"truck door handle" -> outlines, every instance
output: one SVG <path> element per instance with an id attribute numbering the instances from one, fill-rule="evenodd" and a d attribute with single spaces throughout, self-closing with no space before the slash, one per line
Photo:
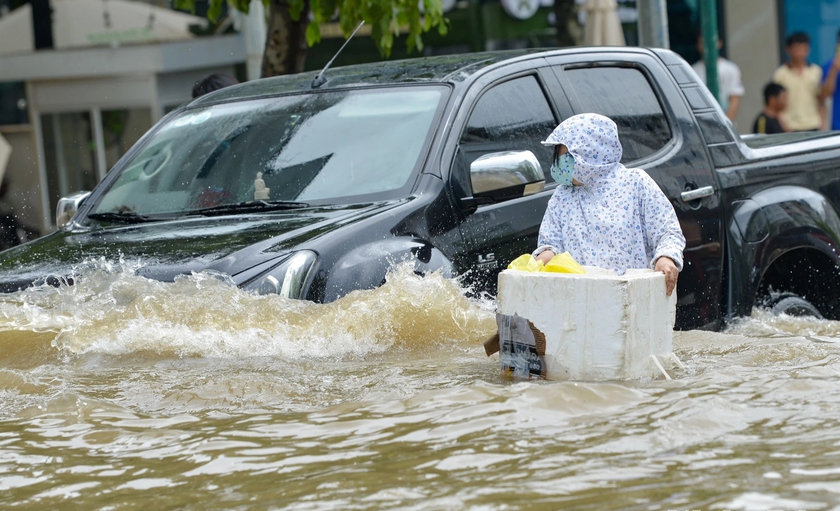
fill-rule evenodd
<path id="1" fill-rule="evenodd" d="M 681 198 L 683 202 L 688 202 L 704 198 L 712 195 L 715 193 L 715 189 L 711 186 L 705 186 L 697 189 L 686 191 L 681 193 Z"/>

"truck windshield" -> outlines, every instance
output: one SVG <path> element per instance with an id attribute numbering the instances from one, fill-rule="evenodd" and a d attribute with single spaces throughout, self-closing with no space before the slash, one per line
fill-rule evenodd
<path id="1" fill-rule="evenodd" d="M 362 200 L 379 200 L 406 193 L 432 129 L 433 122 L 447 89 L 441 86 L 428 87 L 405 87 L 305 94 L 216 105 L 184 111 L 163 125 L 122 168 L 119 175 L 94 208 L 92 218 L 177 216 L 203 211 L 226 211 L 225 207 L 258 203 L 275 204 L 287 202 L 293 205 L 344 203 Z"/>

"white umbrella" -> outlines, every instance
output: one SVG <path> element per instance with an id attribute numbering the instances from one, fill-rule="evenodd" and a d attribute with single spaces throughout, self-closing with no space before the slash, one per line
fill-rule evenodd
<path id="1" fill-rule="evenodd" d="M 617 4 L 615 0 L 586 0 L 583 6 L 583 8 L 586 13 L 586 19 L 584 29 L 584 45 L 589 46 L 623 46 L 626 44 L 621 25 L 617 12 Z"/>
<path id="2" fill-rule="evenodd" d="M 8 143 L 2 135 L 0 135 L 0 183 L 2 183 L 3 178 L 10 156 L 12 149 L 11 145 Z"/>

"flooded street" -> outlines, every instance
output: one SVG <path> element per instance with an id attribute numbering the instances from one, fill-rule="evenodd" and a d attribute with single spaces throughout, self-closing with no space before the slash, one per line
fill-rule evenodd
<path id="1" fill-rule="evenodd" d="M 723 333 L 677 332 L 673 343 L 686 368 L 674 381 L 650 380 L 624 383 L 510 382 L 499 376 L 498 356 L 487 358 L 480 343 L 494 331 L 493 303 L 470 301 L 456 283 L 435 275 L 423 279 L 404 269 L 391 274 L 385 286 L 324 305 L 246 294 L 219 278 L 201 274 L 170 283 L 154 282 L 100 265 L 71 287 L 34 289 L 0 298 L 0 507 L 23 509 L 506 509 L 665 510 L 669 509 L 828 510 L 840 507 L 840 323 L 754 314 Z"/>

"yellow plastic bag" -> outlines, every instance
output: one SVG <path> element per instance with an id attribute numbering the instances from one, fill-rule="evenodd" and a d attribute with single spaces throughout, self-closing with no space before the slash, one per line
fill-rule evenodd
<path id="1" fill-rule="evenodd" d="M 561 273 L 584 274 L 586 273 L 585 269 L 578 263 L 574 260 L 567 251 L 562 254 L 556 255 L 545 265 L 540 261 L 536 260 L 531 254 L 524 254 L 518 257 L 508 265 L 508 269 L 532 272 L 550 272 Z"/>
<path id="2" fill-rule="evenodd" d="M 537 272 L 542 270 L 544 264 L 540 261 L 538 261 L 530 254 L 523 254 L 514 260 L 508 265 L 508 269 L 518 270 L 532 272 Z"/>
<path id="3" fill-rule="evenodd" d="M 585 269 L 577 262 L 576 262 L 568 252 L 564 252 L 564 253 L 556 255 L 543 267 L 542 271 L 549 272 L 579 274 L 586 274 Z"/>

